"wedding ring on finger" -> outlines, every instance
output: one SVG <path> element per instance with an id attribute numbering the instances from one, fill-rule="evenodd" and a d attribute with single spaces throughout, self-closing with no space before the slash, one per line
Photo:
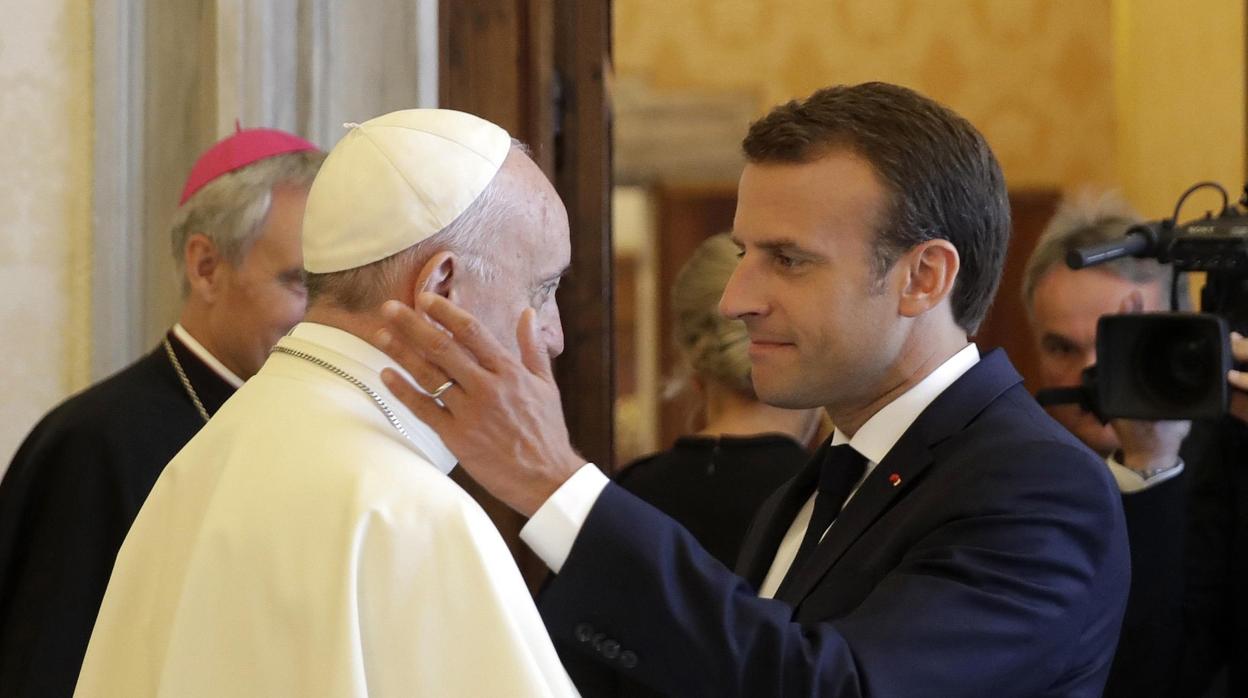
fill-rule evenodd
<path id="1" fill-rule="evenodd" d="M 429 393 L 429 397 L 436 399 L 440 399 L 442 395 L 455 385 L 455 381 L 452 379 L 447 381 Z"/>

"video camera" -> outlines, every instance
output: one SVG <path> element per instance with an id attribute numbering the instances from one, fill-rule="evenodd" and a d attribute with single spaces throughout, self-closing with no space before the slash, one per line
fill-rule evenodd
<path id="1" fill-rule="evenodd" d="M 1172 266 L 1175 282 L 1181 272 L 1207 271 L 1207 282 L 1201 294 L 1201 312 L 1179 312 L 1178 283 L 1171 283 L 1170 312 L 1109 315 L 1100 318 L 1096 337 L 1098 364 L 1084 370 L 1080 386 L 1038 391 L 1036 398 L 1042 405 L 1077 403 L 1105 422 L 1117 418 L 1148 420 L 1217 418 L 1226 413 L 1229 397 L 1226 375 L 1232 364 L 1228 328 L 1247 335 L 1248 323 L 1248 212 L 1248 185 L 1237 206 L 1230 205 L 1226 190 L 1214 182 L 1201 182 L 1184 191 L 1171 218 L 1134 225 L 1118 241 L 1070 251 L 1065 263 L 1076 270 L 1128 256 L 1150 258 Z M 1180 225 L 1176 223 L 1186 197 L 1203 188 L 1213 188 L 1222 194 L 1222 210 L 1216 217 L 1209 211 L 1203 218 Z"/>

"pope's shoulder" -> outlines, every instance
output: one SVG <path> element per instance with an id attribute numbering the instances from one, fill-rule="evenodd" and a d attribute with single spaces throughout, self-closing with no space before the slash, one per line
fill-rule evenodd
<path id="1" fill-rule="evenodd" d="M 177 471 L 181 460 L 215 462 L 226 469 L 243 468 L 252 484 L 286 492 L 301 491 L 352 503 L 356 511 L 383 510 L 392 514 L 408 511 L 419 512 L 426 519 L 442 515 L 462 515 L 465 510 L 480 510 L 474 499 L 424 455 L 420 436 L 410 441 L 388 422 L 371 398 L 344 381 L 306 382 L 261 373 L 245 384 L 169 467 Z"/>

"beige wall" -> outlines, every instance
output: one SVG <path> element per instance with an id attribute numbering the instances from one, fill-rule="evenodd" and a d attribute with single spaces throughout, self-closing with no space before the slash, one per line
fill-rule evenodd
<path id="1" fill-rule="evenodd" d="M 615 0 L 615 63 L 621 78 L 643 78 L 659 89 L 748 92 L 756 96 L 759 111 L 827 84 L 883 80 L 908 85 L 947 104 L 977 124 L 994 147 L 1012 185 L 1075 186 L 1084 183 L 1111 183 L 1116 174 L 1110 0 L 682 0 Z"/>
<path id="2" fill-rule="evenodd" d="M 4 332 L 0 337 L 0 472 L 40 414 L 90 382 L 93 363 L 100 374 L 110 373 L 150 349 L 177 312 L 178 300 L 169 272 L 167 224 L 187 170 L 199 152 L 232 129 L 236 116 L 247 126 L 273 126 L 303 134 L 328 147 L 342 134 L 341 122 L 436 100 L 436 54 L 428 55 L 436 35 L 436 0 L 372 0 L 349 14 L 338 0 L 185 0 L 178 2 L 114 0 L 0 0 L 0 89 L 0 128 L 0 227 L 0 306 Z M 114 154 L 99 163 L 97 184 L 110 188 L 92 221 L 93 148 Z M 92 261 L 111 272 L 91 281 Z M 106 43 L 92 51 L 96 28 Z"/>
<path id="3" fill-rule="evenodd" d="M 0 1 L 0 130 L 0 285 L 0 440 L 0 471 L 4 470 L 21 440 L 42 414 L 70 392 L 84 387 L 88 380 L 92 121 L 91 80 L 91 0 Z"/>

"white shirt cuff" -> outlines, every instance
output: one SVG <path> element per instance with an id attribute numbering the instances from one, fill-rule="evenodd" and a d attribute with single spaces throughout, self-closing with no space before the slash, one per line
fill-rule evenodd
<path id="1" fill-rule="evenodd" d="M 1130 494 L 1145 490 L 1168 480 L 1180 474 L 1184 468 L 1184 462 L 1180 459 L 1176 466 L 1163 471 L 1146 479 L 1136 471 L 1128 468 L 1115 460 L 1112 454 L 1107 460 L 1108 465 L 1121 493 Z"/>
<path id="2" fill-rule="evenodd" d="M 574 542 L 598 497 L 610 481 L 593 463 L 586 463 L 550 496 L 534 514 L 520 532 L 520 538 L 557 574 L 566 561 Z"/>

